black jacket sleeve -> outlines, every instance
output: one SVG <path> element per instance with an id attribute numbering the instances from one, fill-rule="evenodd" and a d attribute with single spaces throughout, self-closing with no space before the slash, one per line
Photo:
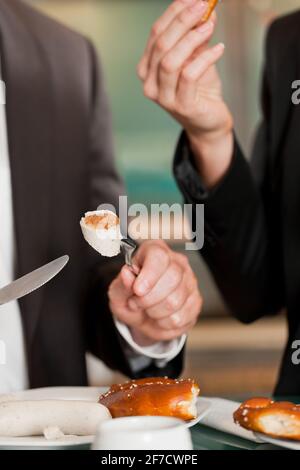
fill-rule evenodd
<path id="1" fill-rule="evenodd" d="M 193 165 L 193 156 L 189 150 L 187 140 L 183 133 L 175 156 L 175 176 L 187 202 L 205 205 L 205 243 L 201 254 L 208 265 L 225 300 L 236 317 L 243 322 L 248 323 L 268 314 L 275 314 L 284 306 L 285 300 L 282 258 L 281 260 L 280 206 L 276 201 L 270 182 L 269 168 L 269 133 L 271 105 L 269 76 L 270 72 L 268 57 L 264 76 L 262 98 L 264 118 L 258 133 L 250 166 L 245 159 L 236 139 L 234 153 L 230 169 L 218 186 L 212 192 L 206 192 Z M 267 58 L 271 47 L 271 38 L 269 33 L 267 43 Z"/>
<path id="2" fill-rule="evenodd" d="M 118 370 L 128 376 L 135 378 L 139 377 L 163 375 L 178 376 L 182 370 L 183 354 L 179 355 L 164 368 L 158 368 L 153 361 L 149 367 L 136 373 L 132 371 L 128 360 L 124 351 L 123 340 L 116 329 L 109 306 L 109 302 L 107 293 L 109 285 L 119 272 L 124 262 L 122 257 L 112 259 L 102 258 L 91 250 L 91 258 L 89 262 L 89 278 L 84 310 L 87 314 L 86 322 L 87 348 L 94 354 L 102 360 L 112 369 Z M 118 211 L 118 197 L 125 194 L 125 190 L 116 168 L 115 164 L 112 131 L 110 111 L 101 68 L 94 49 L 89 43 L 92 68 L 91 116 L 89 146 L 90 150 L 89 158 L 90 168 L 90 208 L 96 208 L 101 204 L 112 204 Z"/>

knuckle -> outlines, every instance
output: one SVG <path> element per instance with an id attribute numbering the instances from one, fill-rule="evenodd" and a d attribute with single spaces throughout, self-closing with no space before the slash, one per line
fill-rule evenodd
<path id="1" fill-rule="evenodd" d="M 154 246 L 156 247 L 153 247 L 153 251 L 152 255 L 158 263 L 163 264 L 167 264 L 169 261 L 169 255 L 167 251 L 162 247 L 158 246 Z"/>
<path id="2" fill-rule="evenodd" d="M 166 55 L 162 61 L 161 60 L 160 68 L 163 73 L 168 74 L 172 73 L 176 71 L 176 67 L 171 57 L 167 55 L 167 57 Z"/>
<path id="3" fill-rule="evenodd" d="M 169 8 L 169 12 L 175 14 L 178 12 L 178 8 L 180 8 L 180 6 L 181 2 L 177 0 L 178 1 L 175 1 L 171 4 Z"/>
<path id="4" fill-rule="evenodd" d="M 184 69 L 183 68 L 181 79 L 182 77 L 183 81 L 187 83 L 187 84 L 192 83 L 195 81 L 195 77 L 193 72 L 188 67 Z"/>
<path id="5" fill-rule="evenodd" d="M 192 292 L 196 291 L 197 293 L 199 289 L 198 284 L 198 280 L 194 273 L 192 272 L 191 271 L 191 276 L 189 277 L 189 281 L 190 291 Z"/>
<path id="6" fill-rule="evenodd" d="M 185 26 L 190 22 L 191 16 L 190 12 L 186 10 L 184 10 L 178 15 L 177 20 L 177 22 L 179 26 Z"/>
<path id="7" fill-rule="evenodd" d="M 165 242 L 167 241 L 165 241 L 161 239 L 162 240 L 159 240 L 155 241 L 155 245 L 158 246 L 162 247 L 164 250 L 169 251 L 170 251 L 168 244 Z"/>
<path id="8" fill-rule="evenodd" d="M 156 94 L 154 89 L 153 86 L 147 83 L 146 83 L 143 88 L 144 95 L 145 97 L 150 99 L 153 100 L 156 98 Z"/>
<path id="9" fill-rule="evenodd" d="M 172 311 L 176 311 L 180 309 L 182 301 L 181 296 L 177 293 L 169 297 L 166 302 L 168 310 Z"/>
<path id="10" fill-rule="evenodd" d="M 139 63 L 136 68 L 136 71 L 137 75 L 141 81 L 144 78 L 143 67 L 142 63 Z"/>
<path id="11" fill-rule="evenodd" d="M 195 308 L 197 316 L 198 317 L 202 309 L 203 305 L 203 299 L 200 294 L 199 296 L 198 294 L 197 299 L 195 303 Z"/>
<path id="12" fill-rule="evenodd" d="M 157 40 L 156 45 L 156 49 L 161 53 L 165 52 L 167 49 L 167 44 L 165 38 L 162 36 Z"/>
<path id="13" fill-rule="evenodd" d="M 176 314 L 171 317 L 173 328 L 176 329 L 181 328 L 184 323 L 184 317 L 182 315 Z"/>
<path id="14" fill-rule="evenodd" d="M 150 33 L 152 37 L 156 37 L 160 32 L 160 24 L 158 21 L 156 22 L 152 25 L 151 31 Z"/>
<path id="15" fill-rule="evenodd" d="M 158 311 L 154 308 L 149 307 L 151 308 L 147 309 L 146 313 L 148 316 L 149 317 L 154 320 L 160 320 L 162 314 L 161 310 Z"/>
<path id="16" fill-rule="evenodd" d="M 180 282 L 182 278 L 182 270 L 180 266 L 176 263 L 173 263 L 170 269 L 169 275 L 170 279 L 170 283 L 175 286 L 177 286 Z"/>
<path id="17" fill-rule="evenodd" d="M 186 43 L 189 44 L 198 44 L 200 39 L 201 39 L 201 35 L 194 30 L 193 30 L 189 32 L 186 37 Z"/>
<path id="18" fill-rule="evenodd" d="M 185 268 L 190 267 L 190 264 L 189 259 L 185 254 L 179 253 L 178 254 L 178 259 L 182 264 Z"/>
<path id="19" fill-rule="evenodd" d="M 176 301 L 173 297 L 169 297 L 168 299 L 167 297 L 165 304 L 167 311 L 171 312 L 176 311 Z"/>
<path id="20" fill-rule="evenodd" d="M 163 108 L 169 112 L 170 114 L 175 113 L 175 109 L 174 102 L 173 98 L 169 97 L 167 97 L 161 94 L 158 98 L 158 102 L 162 108 Z"/>
<path id="21" fill-rule="evenodd" d="M 171 317 L 169 321 L 170 322 L 170 326 L 169 330 L 177 330 L 175 329 L 180 328 L 180 320 Z"/>

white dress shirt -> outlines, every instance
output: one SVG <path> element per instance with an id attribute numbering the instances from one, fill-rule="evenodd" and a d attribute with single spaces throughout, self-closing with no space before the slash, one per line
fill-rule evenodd
<path id="1" fill-rule="evenodd" d="M 5 106 L 5 85 L 1 80 L 0 85 L 0 218 L 1 222 L 0 239 L 0 286 L 4 286 L 12 281 L 14 277 L 14 266 L 15 262 L 14 253 L 15 240 L 14 235 L 11 179 L 8 148 Z M 5 349 L 5 359 L 4 364 L 0 363 L 0 393 L 8 393 L 14 391 L 22 390 L 28 388 L 28 382 L 24 340 L 19 306 L 18 302 L 12 302 L 8 304 L 0 307 L 0 339 Z"/>
<path id="2" fill-rule="evenodd" d="M 0 239 L 0 288 L 14 280 L 15 250 L 14 223 L 10 166 L 9 159 L 5 105 L 5 84 L 0 79 L 0 218 L 1 222 Z M 0 307 L 0 342 L 5 349 L 5 360 L 0 360 L 0 394 L 27 389 L 29 384 L 22 324 L 20 310 L 18 302 L 12 302 Z M 144 348 L 135 343 L 128 328 L 119 322 L 115 322 L 119 332 L 124 339 L 124 348 L 132 367 L 135 372 L 148 366 L 154 359 L 158 367 L 162 367 L 178 355 L 184 345 L 186 338 L 185 336 L 169 342 L 158 343 L 150 347 Z"/>

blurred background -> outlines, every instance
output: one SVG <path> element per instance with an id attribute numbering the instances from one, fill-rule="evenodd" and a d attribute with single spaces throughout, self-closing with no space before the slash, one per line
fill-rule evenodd
<path id="1" fill-rule="evenodd" d="M 171 2 L 167 0 L 26 0 L 41 10 L 89 37 L 97 47 L 105 70 L 106 82 L 113 112 L 116 153 L 119 167 L 126 180 L 130 201 L 147 204 L 182 202 L 172 176 L 172 157 L 180 129 L 163 111 L 144 99 L 140 84 L 134 71 L 142 52 L 152 24 Z M 232 319 L 216 290 L 213 281 L 197 253 L 189 252 L 191 262 L 198 276 L 205 303 L 204 313 L 189 339 L 187 351 L 187 363 L 184 375 L 194 377 L 199 380 L 204 395 L 225 395 L 266 394 L 271 393 L 274 387 L 286 334 L 284 317 L 280 315 L 274 319 L 262 320 L 251 326 L 244 326 Z M 263 57 L 265 31 L 271 21 L 278 16 L 300 8 L 300 0 L 223 0 L 218 9 L 219 19 L 216 40 L 222 40 L 227 46 L 226 54 L 219 67 L 223 79 L 225 96 L 235 117 L 237 135 L 247 155 L 250 155 L 251 144 L 259 118 L 259 91 Z M 98 382 L 98 366 L 92 359 L 89 363 L 93 383 Z M 171 243 L 176 250 L 183 250 L 183 243 Z M 104 382 L 116 378 L 106 375 Z"/>

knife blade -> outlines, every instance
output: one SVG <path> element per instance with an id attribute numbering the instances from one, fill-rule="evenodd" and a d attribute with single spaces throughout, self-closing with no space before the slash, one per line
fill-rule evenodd
<path id="1" fill-rule="evenodd" d="M 65 267 L 69 260 L 69 256 L 65 255 L 26 275 L 14 281 L 8 285 L 0 289 L 0 306 L 19 299 L 27 295 L 40 288 L 51 280 Z"/>

